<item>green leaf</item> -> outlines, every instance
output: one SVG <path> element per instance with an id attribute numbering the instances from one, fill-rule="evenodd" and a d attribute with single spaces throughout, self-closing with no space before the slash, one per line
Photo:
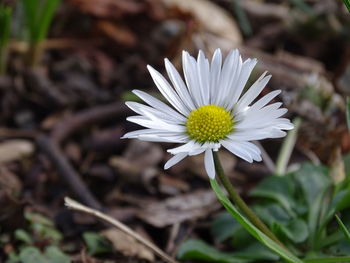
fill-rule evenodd
<path id="1" fill-rule="evenodd" d="M 45 254 L 48 260 L 48 262 L 53 263 L 69 263 L 71 262 L 70 257 L 61 251 L 58 247 L 54 246 L 50 246 L 45 249 Z"/>
<path id="2" fill-rule="evenodd" d="M 329 253 L 335 256 L 345 256 L 350 255 L 350 245 L 348 241 L 349 240 L 343 239 L 342 240 L 331 246 L 327 248 L 327 251 L 331 252 Z"/>
<path id="3" fill-rule="evenodd" d="M 273 203 L 269 203 L 264 205 L 257 205 L 253 206 L 253 210 L 255 211 L 259 218 L 268 224 L 275 234 L 282 237 L 289 239 L 295 243 L 299 243 L 305 241 L 308 236 L 308 228 L 306 223 L 302 219 L 298 218 L 291 218 L 282 207 L 278 204 Z"/>
<path id="4" fill-rule="evenodd" d="M 350 234 L 348 230 L 341 220 L 337 215 L 335 215 L 336 219 L 344 234 L 348 241 L 350 242 Z"/>
<path id="5" fill-rule="evenodd" d="M 230 253 L 222 252 L 200 240 L 195 240 L 191 239 L 193 240 L 188 240 L 181 245 L 179 249 L 178 256 L 179 260 L 191 259 L 208 261 L 212 262 L 231 263 L 250 262 L 258 260 L 277 260 L 280 258 L 278 256 L 259 243 L 256 242 L 248 247 L 237 252 Z"/>
<path id="6" fill-rule="evenodd" d="M 266 203 L 268 204 L 260 205 L 253 205 L 252 207 L 254 211 L 258 216 L 261 219 L 267 224 L 271 227 L 275 222 L 282 223 L 288 223 L 288 222 L 291 218 L 287 213 L 282 207 L 280 204 L 276 203 Z"/>
<path id="7" fill-rule="evenodd" d="M 224 241 L 230 237 L 234 236 L 237 231 L 242 228 L 240 224 L 228 213 L 223 213 L 214 219 L 214 220 L 211 227 L 211 233 L 215 240 L 219 242 L 223 242 Z"/>
<path id="8" fill-rule="evenodd" d="M 299 184 L 305 201 L 308 207 L 308 224 L 310 236 L 310 245 L 314 246 L 316 241 L 316 233 L 318 229 L 319 223 L 323 221 L 323 217 L 321 211 L 322 209 L 326 209 L 324 201 L 325 195 L 332 185 L 331 180 L 328 175 L 328 169 L 323 166 L 317 166 L 309 164 L 303 164 L 301 169 L 295 172 L 295 177 Z"/>
<path id="9" fill-rule="evenodd" d="M 113 251 L 113 250 L 109 242 L 103 237 L 97 233 L 93 232 L 86 232 L 83 234 L 83 238 L 87 246 L 87 248 L 89 255 L 95 255 L 109 252 Z"/>
<path id="10" fill-rule="evenodd" d="M 22 229 L 17 229 L 14 234 L 16 239 L 25 243 L 26 244 L 32 244 L 33 242 L 32 238 L 29 234 L 29 233 Z"/>
<path id="11" fill-rule="evenodd" d="M 295 243 L 299 243 L 304 242 L 307 238 L 309 234 L 308 231 L 308 227 L 306 223 L 301 219 L 297 218 L 295 218 L 291 220 L 286 224 L 282 224 L 277 222 L 273 224 L 273 230 L 280 233 Z"/>
<path id="12" fill-rule="evenodd" d="M 289 175 L 283 177 L 275 176 L 270 176 L 266 178 L 257 185 L 250 193 L 251 196 L 271 199 L 272 200 L 278 203 L 287 211 L 289 215 L 294 216 L 296 215 L 293 209 L 296 205 L 294 200 L 293 195 L 295 191 L 295 184 Z"/>
<path id="13" fill-rule="evenodd" d="M 30 212 L 26 212 L 25 214 L 25 218 L 31 223 L 37 223 L 43 225 L 54 227 L 54 222 L 46 217 L 45 217 L 40 214 Z"/>
<path id="14" fill-rule="evenodd" d="M 198 240 L 188 240 L 180 246 L 177 257 L 181 260 L 192 259 L 198 260 L 202 260 L 211 262 L 232 263 L 242 263 L 251 262 L 251 260 L 244 259 L 235 257 L 233 253 L 226 253 L 218 251 L 218 250 L 202 241 Z"/>
<path id="15" fill-rule="evenodd" d="M 30 247 L 24 247 L 20 252 L 19 258 L 22 263 L 47 263 L 48 261 L 36 247 L 28 246 Z"/>
<path id="16" fill-rule="evenodd" d="M 245 229 L 253 236 L 259 241 L 280 256 L 286 260 L 290 262 L 297 263 L 303 263 L 303 262 L 286 249 L 282 247 L 271 239 L 258 229 L 235 208 L 229 200 L 224 194 L 215 179 L 210 179 L 211 185 L 217 197 L 222 204 L 226 209 Z"/>

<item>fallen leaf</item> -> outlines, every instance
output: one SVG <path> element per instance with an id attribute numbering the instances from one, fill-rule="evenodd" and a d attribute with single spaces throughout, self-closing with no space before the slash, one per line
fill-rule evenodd
<path id="1" fill-rule="evenodd" d="M 115 250 L 121 253 L 126 256 L 131 257 L 135 257 L 153 262 L 155 259 L 154 253 L 142 244 L 137 241 L 132 237 L 115 228 L 111 228 L 103 231 L 100 234 L 111 242 Z"/>
<path id="2" fill-rule="evenodd" d="M 212 190 L 201 190 L 189 194 L 179 195 L 175 197 L 169 198 L 161 202 L 155 202 L 148 205 L 138 214 L 139 218 L 152 225 L 160 228 L 177 223 L 189 220 L 194 220 L 198 218 L 204 217 L 218 209 L 220 205 L 217 201 L 215 195 Z"/>
<path id="3" fill-rule="evenodd" d="M 239 29 L 236 23 L 229 13 L 225 10 L 219 6 L 207 0 L 162 0 L 165 5 L 169 7 L 177 7 L 183 11 L 192 13 L 197 20 L 200 24 L 203 29 L 208 32 L 221 37 L 231 42 L 234 46 L 238 45 L 242 43 L 242 37 Z M 216 19 L 207 19 L 212 17 Z"/>
<path id="4" fill-rule="evenodd" d="M 19 139 L 13 139 L 15 140 L 10 140 L 0 143 L 0 164 L 3 163 L 18 160 L 28 156 L 32 155 L 34 151 L 34 147 L 33 143 L 27 140 Z"/>

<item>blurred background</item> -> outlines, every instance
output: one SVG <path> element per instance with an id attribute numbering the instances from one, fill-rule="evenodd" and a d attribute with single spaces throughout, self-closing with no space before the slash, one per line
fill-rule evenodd
<path id="1" fill-rule="evenodd" d="M 221 209 L 209 187 L 201 155 L 189 158 L 165 172 L 162 165 L 171 157 L 166 151 L 171 145 L 119 139 L 125 132 L 140 128 L 125 121 L 126 116 L 133 114 L 123 105 L 126 100 L 138 100 L 130 90 L 140 89 L 160 98 L 145 66 L 149 64 L 164 73 L 164 58 L 168 57 L 181 72 L 181 50 L 188 50 L 194 57 L 201 48 L 209 58 L 217 47 L 225 53 L 237 47 L 244 58 L 255 57 L 259 62 L 250 79 L 250 84 L 265 70 L 274 76 L 262 95 L 276 89 L 283 89 L 279 98 L 289 110 L 287 117 L 293 120 L 299 116 L 303 121 L 288 146 L 286 164 L 278 171 L 282 173 L 298 170 L 304 162 L 327 167 L 335 183 L 343 181 L 350 168 L 350 137 L 346 122 L 346 97 L 350 95 L 350 15 L 342 1 L 328 0 L 54 0 L 2 0 L 0 7 L 0 262 L 160 262 L 153 253 L 92 217 L 75 213 L 64 208 L 63 197 L 70 196 L 94 208 L 98 208 L 127 224 L 171 255 L 175 256 L 186 239 L 195 237 L 210 243 L 213 248 L 234 251 L 235 247 L 221 242 L 226 238 L 216 239 L 208 231 Z M 253 199 L 247 193 L 267 176 L 275 172 L 283 140 L 262 141 L 265 162 L 248 164 L 223 151 L 221 157 L 225 171 L 248 201 Z M 201 258 L 213 262 L 225 262 L 221 259 Z"/>

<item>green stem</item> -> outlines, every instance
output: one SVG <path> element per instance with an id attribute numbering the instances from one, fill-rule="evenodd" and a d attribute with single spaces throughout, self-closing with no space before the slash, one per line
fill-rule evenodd
<path id="1" fill-rule="evenodd" d="M 0 47 L 0 75 L 5 75 L 6 71 L 7 63 L 8 52 L 7 47 L 1 47 L 1 44 Z"/>
<path id="2" fill-rule="evenodd" d="M 285 174 L 288 162 L 289 162 L 290 157 L 295 145 L 297 138 L 298 131 L 300 127 L 301 123 L 301 119 L 299 117 L 295 118 L 293 122 L 294 126 L 295 126 L 293 130 L 289 131 L 287 136 L 283 142 L 280 152 L 277 159 L 276 166 L 275 174 L 281 176 Z"/>
<path id="3" fill-rule="evenodd" d="M 229 180 L 225 175 L 219 159 L 218 154 L 217 152 L 213 151 L 214 162 L 215 166 L 216 172 L 223 186 L 224 186 L 228 193 L 231 199 L 245 214 L 252 223 L 260 230 L 266 235 L 281 246 L 285 247 L 282 243 L 269 229 L 259 218 L 248 206 L 240 196 L 235 189 Z"/>

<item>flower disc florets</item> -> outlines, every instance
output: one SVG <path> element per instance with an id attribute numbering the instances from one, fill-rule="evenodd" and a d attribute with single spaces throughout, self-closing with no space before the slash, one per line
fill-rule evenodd
<path id="1" fill-rule="evenodd" d="M 218 142 L 223 139 L 229 134 L 233 131 L 234 121 L 230 113 L 220 106 L 214 105 L 206 105 L 198 108 L 194 110 L 189 114 L 187 119 L 186 126 L 187 133 L 191 139 L 201 143 L 210 142 Z"/>

